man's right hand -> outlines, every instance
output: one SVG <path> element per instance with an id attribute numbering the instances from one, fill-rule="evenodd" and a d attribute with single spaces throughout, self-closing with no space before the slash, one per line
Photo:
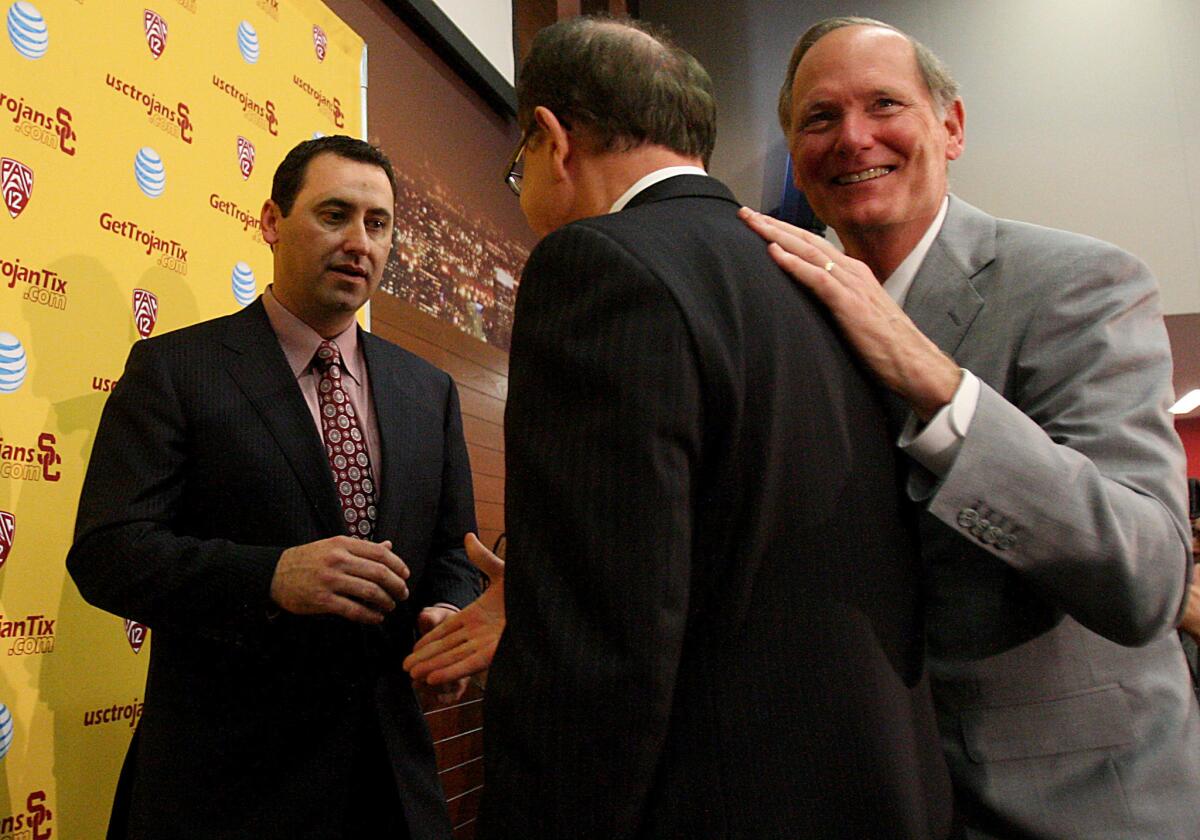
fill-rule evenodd
<path id="1" fill-rule="evenodd" d="M 380 624 L 399 602 L 407 599 L 409 570 L 403 561 L 391 551 L 392 542 L 373 543 L 346 536 L 339 536 L 286 549 L 280 556 L 270 588 L 271 599 L 280 607 L 289 612 L 302 615 L 329 614 L 366 624 Z"/>
<path id="2" fill-rule="evenodd" d="M 1200 580 L 1193 579 L 1188 591 L 1184 615 L 1179 628 L 1188 633 L 1200 645 Z"/>
<path id="3" fill-rule="evenodd" d="M 487 590 L 471 604 L 441 622 L 418 640 L 413 651 L 404 661 L 404 667 L 413 679 L 436 687 L 480 673 L 489 667 L 506 623 L 504 599 L 504 576 L 505 562 L 483 546 L 474 534 L 467 534 L 464 541 L 468 557 L 475 566 L 489 576 L 491 583 Z"/>

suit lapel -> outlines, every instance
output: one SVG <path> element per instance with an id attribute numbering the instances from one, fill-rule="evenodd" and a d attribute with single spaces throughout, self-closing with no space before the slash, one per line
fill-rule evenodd
<path id="1" fill-rule="evenodd" d="M 377 467 L 377 502 L 376 539 L 384 539 L 398 531 L 409 486 L 404 477 L 417 474 L 413 462 L 416 452 L 411 430 L 415 427 L 412 416 L 415 407 L 422 405 L 422 399 L 415 391 L 415 384 L 407 365 L 392 363 L 384 341 L 360 329 L 359 334 L 366 362 L 382 450 Z"/>
<path id="2" fill-rule="evenodd" d="M 327 457 L 310 412 L 281 347 L 271 327 L 260 299 L 229 321 L 230 328 L 223 339 L 228 351 L 227 369 L 241 391 L 254 406 L 275 442 L 291 466 L 315 511 L 319 512 L 323 530 L 335 534 L 343 532 L 340 509 Z"/>
<path id="3" fill-rule="evenodd" d="M 973 282 L 975 276 L 995 259 L 995 219 L 952 196 L 944 223 L 917 274 L 905 302 L 904 309 L 920 330 L 945 352 L 953 357 L 984 303 Z"/>

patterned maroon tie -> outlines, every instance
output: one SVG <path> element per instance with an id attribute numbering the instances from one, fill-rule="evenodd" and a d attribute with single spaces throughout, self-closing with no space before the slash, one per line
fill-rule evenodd
<path id="1" fill-rule="evenodd" d="M 366 539 L 372 534 L 376 518 L 375 485 L 364 437 L 355 410 L 341 382 L 342 364 L 339 349 L 334 342 L 327 340 L 321 343 L 314 358 L 314 364 L 319 372 L 318 395 L 323 440 L 340 500 L 347 531 L 350 535 Z"/>

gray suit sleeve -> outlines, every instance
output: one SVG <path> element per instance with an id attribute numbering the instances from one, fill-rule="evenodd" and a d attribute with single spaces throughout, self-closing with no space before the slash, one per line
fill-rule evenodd
<path id="1" fill-rule="evenodd" d="M 1190 570 L 1185 513 L 1183 451 L 1165 409 L 1172 397 L 1170 351 L 1159 307 L 1156 282 L 1142 263 L 1116 248 L 1099 245 L 1085 250 L 1069 277 L 1044 277 L 1031 292 L 1039 297 L 1009 362 L 1004 396 L 984 382 L 975 416 L 956 460 L 928 503 L 928 511 L 965 538 L 1009 564 L 1080 623 L 1119 644 L 1143 645 L 1177 623 Z"/>

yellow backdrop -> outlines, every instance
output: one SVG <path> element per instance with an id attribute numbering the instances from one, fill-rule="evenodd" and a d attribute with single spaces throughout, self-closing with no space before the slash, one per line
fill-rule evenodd
<path id="1" fill-rule="evenodd" d="M 270 252 L 261 239 L 258 218 L 275 166 L 291 146 L 318 133 L 363 136 L 363 41 L 316 0 L 78 0 L 0 1 L 5 28 L 0 47 L 0 464 L 0 803 L 0 838 L 87 840 L 102 837 L 122 757 L 140 715 L 147 657 L 152 640 L 147 629 L 85 605 L 63 569 L 80 489 L 101 409 L 133 341 L 223 314 L 249 303 L 271 280 Z"/>

